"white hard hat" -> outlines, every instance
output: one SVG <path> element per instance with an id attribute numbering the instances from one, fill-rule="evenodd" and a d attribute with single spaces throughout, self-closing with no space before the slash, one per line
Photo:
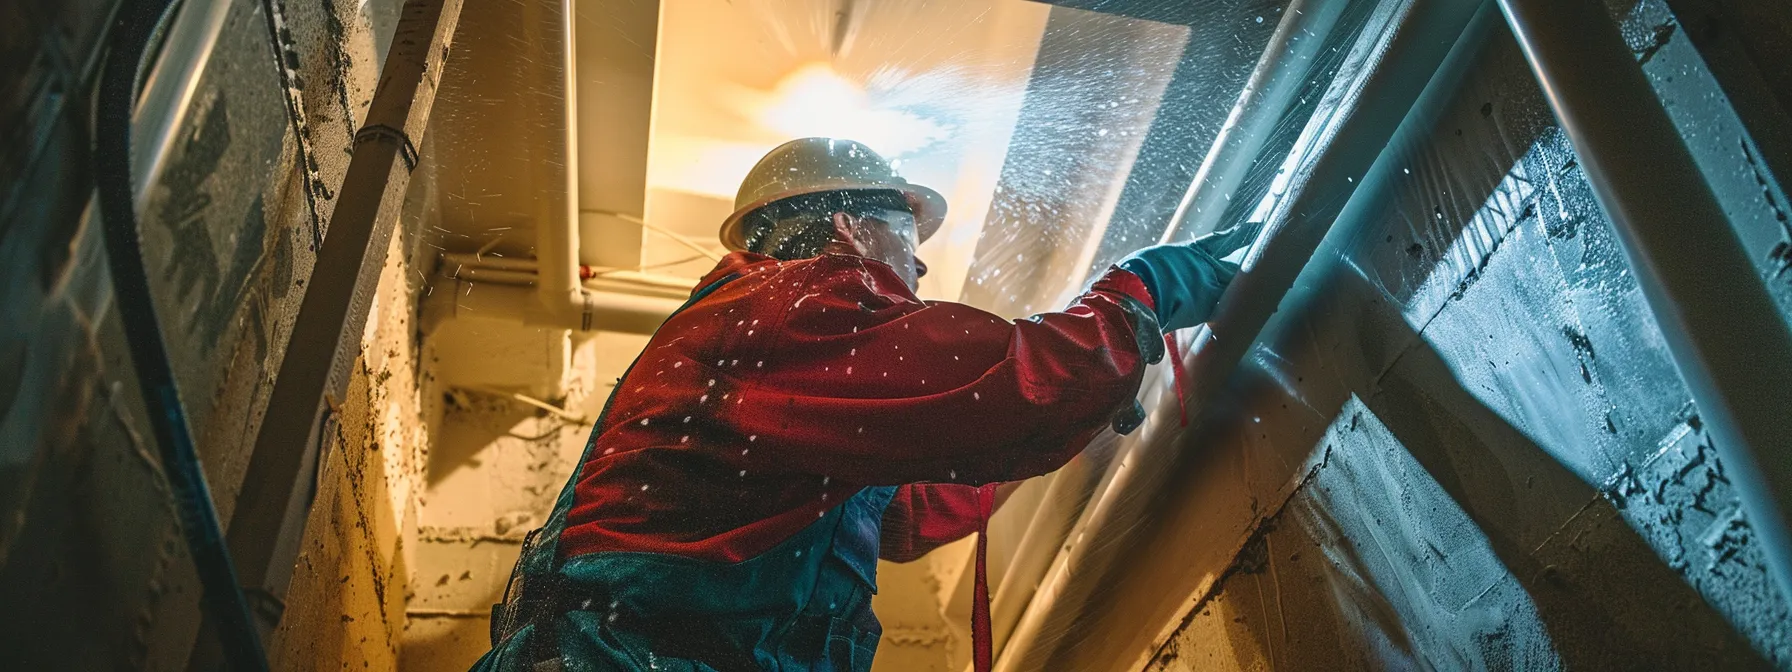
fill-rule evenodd
<path id="1" fill-rule="evenodd" d="M 773 202 L 802 195 L 841 190 L 891 190 L 904 195 L 915 216 L 918 240 L 925 241 L 937 231 L 943 221 L 947 207 L 944 198 L 933 189 L 909 183 L 896 174 L 889 162 L 862 143 L 850 140 L 812 137 L 790 141 L 774 148 L 749 171 L 737 194 L 734 211 L 723 223 L 719 233 L 720 240 L 727 249 L 738 251 L 746 248 L 743 220 L 753 212 Z"/>

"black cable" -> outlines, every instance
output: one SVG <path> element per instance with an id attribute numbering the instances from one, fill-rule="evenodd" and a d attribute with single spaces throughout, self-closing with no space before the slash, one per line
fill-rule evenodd
<path id="1" fill-rule="evenodd" d="M 231 670 L 264 671 L 269 668 L 233 566 L 186 418 L 155 310 L 141 253 L 130 162 L 131 125 L 138 91 L 137 75 L 149 40 L 169 13 L 172 0 L 125 0 L 113 22 L 96 108 L 93 168 L 115 297 L 164 471 L 175 497 L 181 525 L 203 589 L 203 607 L 215 625 Z"/>

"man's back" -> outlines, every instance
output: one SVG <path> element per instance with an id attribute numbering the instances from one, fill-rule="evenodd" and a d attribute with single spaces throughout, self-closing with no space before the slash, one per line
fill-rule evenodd
<path id="1" fill-rule="evenodd" d="M 475 669 L 522 669 L 541 660 L 577 658 L 601 669 L 757 669 L 766 667 L 867 670 L 880 630 L 870 608 L 878 556 L 908 559 L 976 529 L 979 509 L 971 485 L 1024 478 L 1059 467 L 1131 403 L 1144 367 L 1161 337 L 1150 314 L 1150 295 L 1130 272 L 1112 271 L 1069 310 L 1014 323 L 960 304 L 921 302 L 887 265 L 854 256 L 830 254 L 789 262 L 736 252 L 702 280 L 693 300 L 663 325 L 615 390 L 569 490 L 518 566 L 518 580 L 494 624 L 494 651 Z"/>
<path id="2" fill-rule="evenodd" d="M 964 305 L 920 302 L 885 266 L 856 257 L 835 254 L 785 263 L 742 252 L 728 257 L 699 286 L 722 283 L 664 324 L 620 385 L 581 472 L 561 549 L 563 556 L 606 551 L 648 551 L 725 562 L 748 559 L 792 535 L 865 486 L 926 482 L 980 483 L 1021 478 L 1054 469 L 1078 449 L 1134 391 L 1142 365 L 1119 303 L 1101 302 L 1110 314 L 1054 315 L 1050 322 L 1014 324 Z"/>

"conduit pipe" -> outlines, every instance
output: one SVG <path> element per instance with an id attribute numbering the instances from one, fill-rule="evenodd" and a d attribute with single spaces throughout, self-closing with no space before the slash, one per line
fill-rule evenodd
<path id="1" fill-rule="evenodd" d="M 661 296 L 683 300 L 690 296 L 695 280 L 682 277 L 628 270 L 576 265 L 577 277 L 583 281 L 585 288 L 596 291 L 613 291 L 650 296 Z M 475 281 L 508 282 L 512 284 L 536 285 L 538 281 L 537 262 L 529 259 L 516 259 L 468 253 L 445 253 L 441 255 L 443 273 L 450 278 L 464 278 Z"/>
<path id="2" fill-rule="evenodd" d="M 1792 338 L 1722 208 L 1604 6 L 1595 0 L 1499 0 L 1499 5 L 1609 219 L 1676 364 L 1744 506 L 1783 596 L 1792 592 L 1792 421 Z"/>
<path id="3" fill-rule="evenodd" d="M 578 200 L 577 122 L 575 12 L 572 0 L 560 0 L 560 54 L 561 97 L 564 135 L 558 144 L 562 151 L 561 162 L 564 167 L 564 196 L 558 211 L 536 219 L 538 273 L 537 292 L 539 303 L 565 324 L 580 324 L 588 331 L 596 308 L 579 283 L 578 262 L 579 236 L 577 228 L 579 215 Z M 531 161 L 538 171 L 544 170 L 544 161 Z M 539 199 L 546 208 L 553 199 Z M 525 2 L 525 6 L 534 7 L 537 3 Z"/>
<path id="4" fill-rule="evenodd" d="M 1272 210 L 1240 273 L 1223 295 L 1207 328 L 1198 330 L 1184 363 L 1190 417 L 1198 417 L 1235 369 L 1283 299 L 1367 171 L 1445 59 L 1484 0 L 1410 0 L 1398 6 L 1389 23 L 1392 34 L 1371 53 L 1358 71 L 1369 71 L 1360 88 L 1346 95 L 1330 117 L 1311 121 L 1307 132 L 1315 132 L 1316 154 L 1298 168 L 1285 197 Z M 1061 552 L 997 664 L 997 671 L 1039 669 L 1055 657 L 1058 642 L 1075 619 L 1052 613 L 1061 609 L 1082 609 L 1082 604 L 1062 605 L 1071 581 L 1085 571 L 1094 576 L 1131 548 L 1123 542 L 1139 512 L 1137 503 L 1150 501 L 1156 489 L 1168 485 L 1152 476 L 1167 472 L 1183 429 L 1167 419 L 1179 415 L 1174 395 L 1161 395 L 1155 414 L 1090 511 L 1088 527 Z M 1137 669 L 1152 653 L 1147 648 L 1139 661 L 1125 661 Z"/>
<path id="5" fill-rule="evenodd" d="M 690 295 L 690 281 L 633 271 L 593 269 L 579 264 L 579 196 L 576 43 L 576 14 L 572 0 L 560 0 L 558 45 L 562 138 L 542 138 L 541 146 L 560 147 L 564 198 L 538 198 L 539 210 L 536 217 L 536 260 L 530 261 L 475 254 L 444 253 L 443 268 L 454 284 L 432 290 L 424 308 L 425 329 L 447 318 L 472 315 L 518 321 L 526 324 L 586 331 L 597 329 L 650 335 Z M 531 161 L 539 189 L 547 182 L 551 161 Z M 538 15 L 540 3 L 524 2 L 523 11 Z M 553 69 L 541 65 L 542 80 L 548 78 Z M 537 96 L 536 105 L 547 105 L 548 96 Z M 537 127 L 552 129 L 548 123 Z"/>
<path id="6" fill-rule="evenodd" d="M 459 17 L 463 0 L 407 0 L 402 10 L 388 57 L 361 129 L 356 134 L 354 150 L 288 342 L 228 528 L 228 542 L 243 584 L 271 596 L 284 596 L 311 502 L 312 475 L 337 406 L 346 394 L 390 238 L 400 214 Z M 195 659 L 205 661 L 205 652 L 195 652 Z"/>
<path id="7" fill-rule="evenodd" d="M 1293 0 L 1285 11 L 1250 77 L 1179 204 L 1160 242 L 1186 240 L 1222 227 L 1219 220 L 1253 164 L 1264 157 L 1260 156 L 1277 123 L 1294 103 L 1328 34 L 1335 28 L 1350 0 Z"/>
<path id="8" fill-rule="evenodd" d="M 683 301 L 679 299 L 612 292 L 593 292 L 581 289 L 581 304 L 577 311 L 553 311 L 539 299 L 539 289 L 524 285 L 462 279 L 439 280 L 433 287 L 422 308 L 421 325 L 426 333 L 450 318 L 478 317 L 518 322 L 527 325 L 584 331 L 601 330 L 637 334 L 652 334 Z"/>

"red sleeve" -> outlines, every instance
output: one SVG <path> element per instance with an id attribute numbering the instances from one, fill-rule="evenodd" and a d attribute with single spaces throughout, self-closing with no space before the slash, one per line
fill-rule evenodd
<path id="1" fill-rule="evenodd" d="M 854 256 L 829 255 L 784 265 L 768 275 L 730 284 L 702 303 L 718 333 L 705 344 L 713 348 L 724 382 L 718 420 L 739 434 L 760 468 L 807 473 L 861 485 L 897 485 L 921 482 L 985 483 L 1025 478 L 1053 471 L 1073 456 L 1121 410 L 1130 410 L 1153 346 L 1161 350 L 1162 336 L 1151 316 L 1150 295 L 1135 275 L 1113 268 L 1065 310 L 1013 322 L 963 304 L 919 302 L 887 266 Z"/>
<path id="2" fill-rule="evenodd" d="M 979 521 L 975 487 L 955 484 L 911 484 L 900 487 L 884 513 L 881 537 L 880 558 L 896 562 L 911 562 L 940 546 L 959 540 L 978 531 Z"/>

